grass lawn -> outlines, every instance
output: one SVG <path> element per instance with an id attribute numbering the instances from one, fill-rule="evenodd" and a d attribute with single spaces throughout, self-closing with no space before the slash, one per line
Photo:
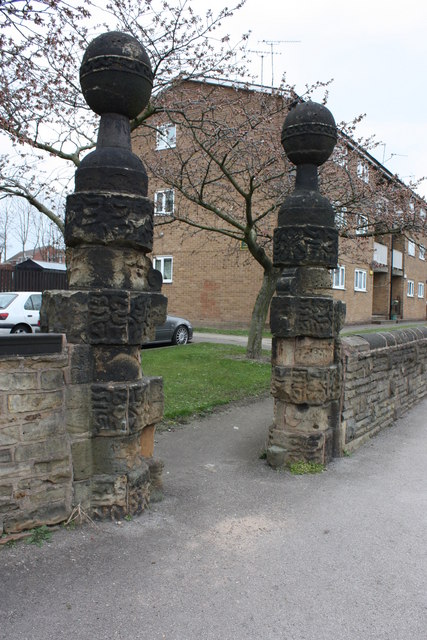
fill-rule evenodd
<path id="1" fill-rule="evenodd" d="M 352 329 L 351 326 L 344 328 L 341 332 L 341 336 L 359 334 L 385 332 L 393 331 L 401 329 L 413 328 L 416 326 L 425 326 L 426 322 L 420 319 L 419 323 L 405 324 L 401 323 L 393 324 L 382 324 L 366 329 Z M 248 330 L 240 329 L 218 329 L 206 327 L 198 327 L 193 329 L 196 332 L 217 334 L 224 335 L 248 336 Z M 263 330 L 263 338 L 271 338 L 272 336 L 268 330 Z"/>
<path id="2" fill-rule="evenodd" d="M 164 420 L 173 422 L 193 415 L 211 411 L 215 407 L 250 396 L 264 395 L 270 388 L 271 367 L 268 354 L 265 362 L 245 360 L 245 349 L 240 346 L 200 343 L 178 347 L 170 347 L 147 349 L 142 350 L 142 368 L 145 376 L 163 376 L 165 401 Z"/>

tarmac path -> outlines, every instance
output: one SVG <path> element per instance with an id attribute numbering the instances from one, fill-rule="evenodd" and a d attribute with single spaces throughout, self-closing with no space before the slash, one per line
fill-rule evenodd
<path id="1" fill-rule="evenodd" d="M 156 454 L 165 461 L 165 498 L 141 516 L 128 521 L 54 532 L 52 543 L 39 547 L 23 544 L 0 551 L 0 640 L 105 640 L 110 639 L 143 640 L 424 640 L 427 636 L 427 568 L 426 553 L 427 497 L 427 399 L 350 457 L 334 460 L 323 474 L 299 476 L 273 471 L 259 458 L 272 417 L 272 399 L 234 405 L 172 431 L 158 434 Z"/>

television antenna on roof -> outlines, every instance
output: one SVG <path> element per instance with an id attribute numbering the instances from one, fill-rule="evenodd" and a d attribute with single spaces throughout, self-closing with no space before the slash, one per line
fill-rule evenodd
<path id="1" fill-rule="evenodd" d="M 263 40 L 257 42 L 261 42 L 270 46 L 271 64 L 272 75 L 271 86 L 274 87 L 274 55 L 281 55 L 281 53 L 274 51 L 274 47 L 279 44 L 286 43 L 300 43 L 300 40 Z"/>

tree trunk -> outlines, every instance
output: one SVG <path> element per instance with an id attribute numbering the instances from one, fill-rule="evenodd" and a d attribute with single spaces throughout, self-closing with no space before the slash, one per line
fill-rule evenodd
<path id="1" fill-rule="evenodd" d="M 280 274 L 280 269 L 272 268 L 264 271 L 262 283 L 256 299 L 252 313 L 247 346 L 246 355 L 247 359 L 260 359 L 262 350 L 262 336 L 271 300 L 275 290 L 277 281 Z"/>

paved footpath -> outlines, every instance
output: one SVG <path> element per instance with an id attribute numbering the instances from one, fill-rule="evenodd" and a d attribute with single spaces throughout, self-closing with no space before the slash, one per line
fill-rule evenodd
<path id="1" fill-rule="evenodd" d="M 427 624 L 427 565 L 426 561 L 427 489 L 427 399 L 353 455 L 333 462 L 323 474 L 297 477 L 269 469 L 259 457 L 272 416 L 272 402 L 269 398 L 245 405 L 236 405 L 174 431 L 158 434 L 157 454 L 166 461 L 165 499 L 133 521 L 54 533 L 53 542 L 40 548 L 23 544 L 0 551 L 0 640 L 108 640 L 113 639 L 140 640 L 425 640 Z"/>

